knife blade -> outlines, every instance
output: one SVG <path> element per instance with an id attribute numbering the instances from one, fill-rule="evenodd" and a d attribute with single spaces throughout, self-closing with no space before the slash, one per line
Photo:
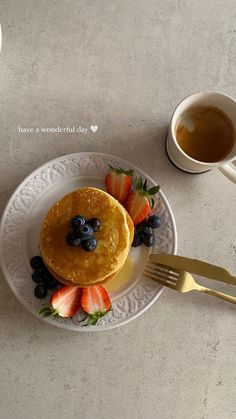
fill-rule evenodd
<path id="1" fill-rule="evenodd" d="M 219 281 L 228 283 L 236 286 L 236 276 L 231 275 L 227 270 L 221 267 L 205 262 L 196 259 L 192 259 L 181 256 L 176 255 L 160 254 L 153 254 L 149 256 L 150 261 L 156 262 L 162 264 L 167 265 L 174 268 L 196 274 L 203 277 L 214 279 Z"/>

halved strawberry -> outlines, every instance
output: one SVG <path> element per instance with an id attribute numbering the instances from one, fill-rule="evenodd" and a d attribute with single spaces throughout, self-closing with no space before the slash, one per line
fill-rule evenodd
<path id="1" fill-rule="evenodd" d="M 126 199 L 131 188 L 132 182 L 132 180 L 133 170 L 124 170 L 121 168 L 113 168 L 110 164 L 109 166 L 111 170 L 106 176 L 105 181 L 105 183 L 107 192 L 115 198 L 120 202 L 122 202 Z"/>
<path id="2" fill-rule="evenodd" d="M 73 317 L 75 313 L 76 313 L 80 306 L 80 302 L 81 290 L 79 287 L 71 286 L 64 286 L 57 291 L 53 294 L 48 305 L 46 304 L 42 305 L 38 308 L 37 313 L 42 318 L 50 316 L 59 317 Z"/>
<path id="3" fill-rule="evenodd" d="M 107 292 L 103 286 L 97 285 L 98 286 L 93 286 L 82 289 L 81 306 L 83 310 L 88 314 L 82 321 L 88 318 L 88 322 L 86 325 L 90 324 L 95 325 L 100 317 L 105 316 L 111 308 L 111 302 Z"/>
<path id="4" fill-rule="evenodd" d="M 151 197 L 158 192 L 160 188 L 159 186 L 155 186 L 147 190 L 147 180 L 143 181 L 141 177 L 140 177 L 137 182 L 135 191 L 131 191 L 128 196 L 126 202 L 126 208 L 132 219 L 135 225 L 141 223 L 150 213 L 154 205 L 154 199 Z"/>

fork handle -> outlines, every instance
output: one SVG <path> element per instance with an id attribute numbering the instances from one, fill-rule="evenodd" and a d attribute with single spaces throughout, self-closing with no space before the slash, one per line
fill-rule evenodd
<path id="1" fill-rule="evenodd" d="M 235 297 L 225 294 L 221 292 L 206 288 L 202 287 L 201 287 L 200 291 L 201 291 L 208 294 L 219 298 L 231 303 L 236 304 L 236 297 Z"/>

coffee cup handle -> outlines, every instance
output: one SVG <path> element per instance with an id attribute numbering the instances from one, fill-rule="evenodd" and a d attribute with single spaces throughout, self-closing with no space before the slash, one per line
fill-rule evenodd
<path id="1" fill-rule="evenodd" d="M 221 172 L 223 174 L 230 180 L 234 183 L 236 183 L 236 160 L 235 159 L 232 163 L 235 165 L 234 167 L 232 166 L 233 165 L 227 164 L 223 166 L 218 168 Z"/>

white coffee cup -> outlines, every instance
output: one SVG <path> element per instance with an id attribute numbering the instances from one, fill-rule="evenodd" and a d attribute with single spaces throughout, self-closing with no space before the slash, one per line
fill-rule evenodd
<path id="1" fill-rule="evenodd" d="M 170 124 L 166 145 L 166 151 L 171 161 L 180 169 L 189 173 L 202 173 L 215 168 L 219 169 L 225 176 L 233 182 L 236 183 L 236 140 L 232 150 L 225 158 L 217 162 L 210 163 L 206 162 L 202 162 L 194 159 L 185 153 L 181 148 L 177 141 L 176 134 L 176 127 L 180 117 L 185 111 L 191 107 L 198 106 L 213 106 L 222 110 L 231 120 L 234 125 L 235 131 L 236 133 L 236 101 L 231 97 L 222 93 L 213 91 L 200 91 L 192 94 L 188 96 L 179 103 L 173 113 Z"/>

